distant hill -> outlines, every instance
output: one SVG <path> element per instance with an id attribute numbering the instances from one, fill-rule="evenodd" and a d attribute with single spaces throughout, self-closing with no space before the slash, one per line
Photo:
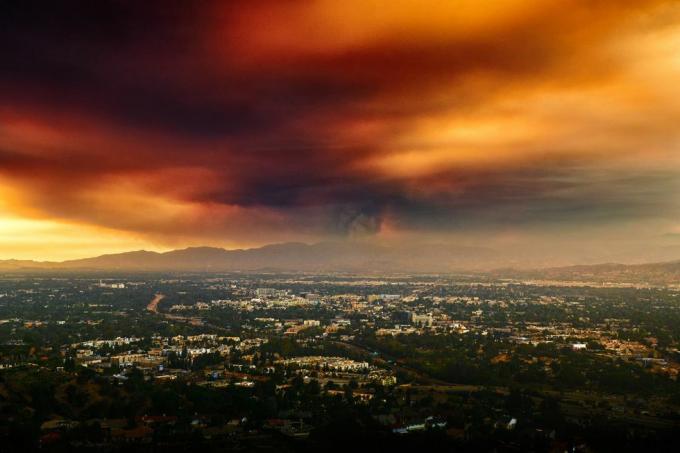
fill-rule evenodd
<path id="1" fill-rule="evenodd" d="M 324 242 L 315 244 L 291 243 L 274 244 L 258 248 L 231 250 L 208 247 L 195 247 L 161 253 L 146 251 L 136 251 L 61 262 L 42 262 L 9 260 L 0 262 L 0 271 L 41 269 L 64 270 L 116 270 L 145 271 L 193 271 L 204 272 L 269 270 L 290 271 L 404 272 L 449 272 L 467 269 L 482 269 L 497 257 L 492 250 L 481 248 L 438 245 L 406 245 L 391 247 L 355 242 Z"/>
<path id="2" fill-rule="evenodd" d="M 265 270 L 276 271 L 336 272 L 379 273 L 411 272 L 430 273 L 476 273 L 499 278 L 506 277 L 559 280 L 668 283 L 680 283 L 680 261 L 630 265 L 614 263 L 560 267 L 536 267 L 530 270 L 518 270 L 512 257 L 503 256 L 488 248 L 435 244 L 404 244 L 389 246 L 350 241 L 345 242 L 324 242 L 315 244 L 293 243 L 274 244 L 258 248 L 230 250 L 211 247 L 195 247 L 161 253 L 148 251 L 136 251 L 61 262 L 42 262 L 22 260 L 10 260 L 0 261 L 0 271 L 61 270 L 224 272 Z M 507 266 L 503 270 L 487 271 L 501 266 Z"/>
<path id="3" fill-rule="evenodd" d="M 609 263 L 590 265 L 579 265 L 529 270 L 499 270 L 491 273 L 495 276 L 529 278 L 564 281 L 614 282 L 644 283 L 657 284 L 680 284 L 680 261 L 670 261 L 657 263 L 635 264 L 628 264 Z"/>
<path id="4" fill-rule="evenodd" d="M 49 269 L 54 268 L 59 265 L 59 263 L 51 262 L 42 262 L 27 260 L 19 260 L 11 259 L 9 260 L 0 260 L 0 271 L 22 270 L 31 269 Z"/>

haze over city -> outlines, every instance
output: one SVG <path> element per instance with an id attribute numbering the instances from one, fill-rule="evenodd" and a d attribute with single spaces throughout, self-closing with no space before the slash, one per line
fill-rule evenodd
<path id="1" fill-rule="evenodd" d="M 555 265 L 614 261 L 626 263 L 672 260 L 680 257 L 679 178 L 680 98 L 676 86 L 680 71 L 680 4 L 662 0 L 458 1 L 251 1 L 243 2 L 35 2 L 3 2 L 0 11 L 0 259 L 63 260 L 142 249 L 164 251 L 192 246 L 247 248 L 286 242 L 350 242 L 361 245 L 428 244 L 487 248 L 522 265 Z"/>
<path id="2" fill-rule="evenodd" d="M 1 0 L 0 5 L 0 451 L 30 453 L 406 452 L 570 453 L 679 451 L 680 423 L 680 0 Z"/>

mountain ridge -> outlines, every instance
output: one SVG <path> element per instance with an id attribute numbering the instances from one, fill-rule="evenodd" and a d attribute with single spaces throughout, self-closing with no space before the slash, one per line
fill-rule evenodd
<path id="1" fill-rule="evenodd" d="M 403 268 L 413 271 L 420 269 L 445 271 L 464 268 L 463 262 L 474 263 L 473 267 L 480 268 L 483 263 L 479 259 L 475 264 L 475 257 L 490 257 L 496 255 L 492 250 L 479 247 L 449 246 L 410 246 L 390 247 L 373 244 L 342 242 L 323 242 L 312 244 L 297 242 L 288 242 L 265 245 L 261 247 L 245 249 L 225 249 L 217 247 L 190 247 L 162 252 L 140 250 L 62 261 L 0 260 L 0 271 L 40 269 L 69 270 L 173 270 L 199 271 L 206 270 L 223 271 L 269 269 L 314 271 L 362 271 L 368 269 L 383 271 L 396 271 Z"/>
<path id="2" fill-rule="evenodd" d="M 215 272 L 271 270 L 287 271 L 352 272 L 386 272 L 439 273 L 470 272 L 502 278 L 534 278 L 564 280 L 619 280 L 680 281 L 680 260 L 635 264 L 609 263 L 523 268 L 514 267 L 511 260 L 488 248 L 438 244 L 402 244 L 390 246 L 349 241 L 345 242 L 323 242 L 312 244 L 297 242 L 276 243 L 250 249 L 228 249 L 204 246 L 190 247 L 162 252 L 139 250 L 64 261 L 0 260 L 0 271 L 63 270 L 130 271 L 182 271 Z M 507 261 L 504 268 L 492 263 Z"/>

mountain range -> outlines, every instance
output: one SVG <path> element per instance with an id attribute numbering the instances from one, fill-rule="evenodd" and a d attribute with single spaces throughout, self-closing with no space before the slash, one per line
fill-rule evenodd
<path id="1" fill-rule="evenodd" d="M 497 270 L 489 273 L 498 277 L 507 277 L 511 276 L 515 278 L 566 281 L 613 282 L 645 283 L 654 284 L 680 284 L 680 260 L 675 261 L 639 264 L 630 264 L 608 263 L 592 265 L 581 265 L 528 270 Z"/>
<path id="2" fill-rule="evenodd" d="M 616 281 L 667 283 L 680 282 L 680 261 L 676 261 L 642 264 L 619 264 L 615 263 L 558 267 L 535 266 L 531 268 L 520 266 L 509 257 L 487 248 L 436 244 L 404 244 L 388 246 L 358 242 L 324 242 L 316 244 L 290 243 L 275 244 L 257 248 L 229 250 L 211 247 L 194 247 L 166 252 L 136 251 L 58 262 L 47 262 L 24 260 L 0 260 L 0 271 L 62 270 L 194 272 L 271 271 L 386 273 L 458 273 L 465 272 L 489 275 L 500 278 L 535 278 L 561 280 Z"/>
<path id="3" fill-rule="evenodd" d="M 482 269 L 496 258 L 497 253 L 487 248 L 433 245 L 403 245 L 395 247 L 353 242 L 323 242 L 315 244 L 293 243 L 274 244 L 257 248 L 229 250 L 211 247 L 194 247 L 160 253 L 142 250 L 60 262 L 48 262 L 17 260 L 0 261 L 0 271 L 40 269 L 67 270 L 118 270 L 149 271 L 200 271 L 215 272 L 264 270 L 298 271 L 395 272 L 450 272 L 465 269 Z"/>

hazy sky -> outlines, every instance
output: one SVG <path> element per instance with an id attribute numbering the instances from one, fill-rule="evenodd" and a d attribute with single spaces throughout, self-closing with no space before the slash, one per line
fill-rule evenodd
<path id="1" fill-rule="evenodd" d="M 283 241 L 315 241 L 345 238 L 373 241 L 444 241 L 583 259 L 642 260 L 680 256 L 680 187 L 680 1 L 631 0 L 406 0 L 90 1 L 24 1 L 0 3 L 0 258 L 60 259 L 133 249 L 165 249 L 196 245 L 243 247 Z"/>

